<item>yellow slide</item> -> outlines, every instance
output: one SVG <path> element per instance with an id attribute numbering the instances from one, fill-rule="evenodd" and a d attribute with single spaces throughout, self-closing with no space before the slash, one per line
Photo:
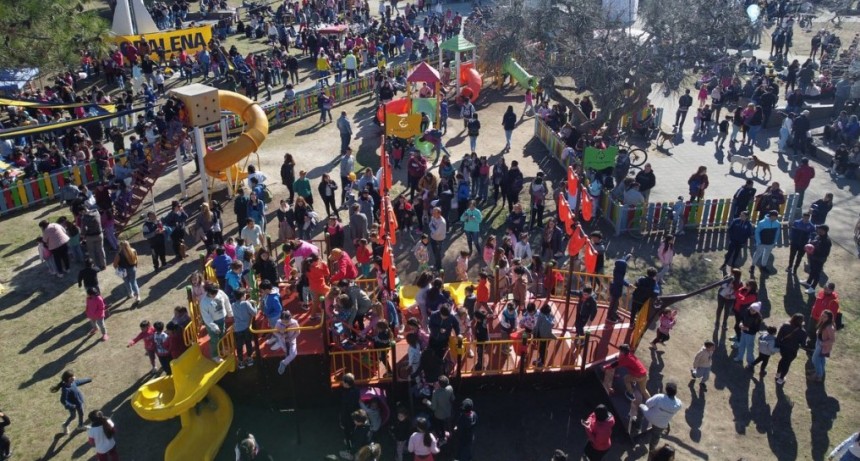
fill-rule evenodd
<path id="1" fill-rule="evenodd" d="M 194 344 L 177 359 L 171 362 L 173 375 L 154 379 L 141 386 L 132 398 L 133 409 L 143 419 L 154 421 L 162 421 L 179 416 L 182 424 L 182 429 L 168 446 L 165 453 L 165 461 L 210 461 L 214 459 L 229 430 L 233 415 L 233 407 L 229 396 L 216 384 L 226 373 L 234 371 L 236 367 L 236 358 L 230 353 L 219 365 L 202 354 L 199 345 Z"/>
<path id="2" fill-rule="evenodd" d="M 204 165 L 207 175 L 223 181 L 227 180 L 227 173 L 228 168 L 233 180 L 244 177 L 246 173 L 240 172 L 237 162 L 257 151 L 268 135 L 269 129 L 268 118 L 260 105 L 244 96 L 230 91 L 218 90 L 220 108 L 238 115 L 246 125 L 246 129 L 237 140 L 204 156 Z"/>

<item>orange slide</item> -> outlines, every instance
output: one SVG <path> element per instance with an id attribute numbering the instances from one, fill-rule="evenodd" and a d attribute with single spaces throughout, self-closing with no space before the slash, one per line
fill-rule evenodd
<path id="1" fill-rule="evenodd" d="M 482 85 L 482 77 L 478 71 L 474 68 L 474 64 L 470 62 L 460 64 L 460 84 L 465 87 L 461 91 L 461 95 L 470 99 L 474 103 L 477 99 L 481 91 Z"/>
<path id="2" fill-rule="evenodd" d="M 207 175 L 223 181 L 227 180 L 226 172 L 230 170 L 230 177 L 234 180 L 244 178 L 247 174 L 239 169 L 238 162 L 257 151 L 268 135 L 269 129 L 268 119 L 261 106 L 242 95 L 228 91 L 218 90 L 220 109 L 237 114 L 247 127 L 236 140 L 216 150 L 207 153 L 204 157 L 204 166 Z"/>

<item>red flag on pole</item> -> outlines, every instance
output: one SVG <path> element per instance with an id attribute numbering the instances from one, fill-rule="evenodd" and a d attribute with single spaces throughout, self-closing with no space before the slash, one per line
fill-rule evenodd
<path id="1" fill-rule="evenodd" d="M 386 271 L 388 290 L 394 291 L 396 284 L 396 271 L 393 254 L 390 241 L 386 240 L 384 244 L 382 259 L 382 268 Z"/>
<path id="2" fill-rule="evenodd" d="M 581 250 L 586 244 L 588 240 L 580 226 L 577 226 L 571 234 L 570 239 L 568 245 L 568 253 L 569 257 L 574 257 L 579 254 Z"/>
<path id="3" fill-rule="evenodd" d="M 380 239 L 389 238 L 391 244 L 396 244 L 396 232 L 398 229 L 398 224 L 389 195 L 382 196 L 382 212 L 380 218 Z"/>
<path id="4" fill-rule="evenodd" d="M 591 222 L 593 215 L 593 200 L 584 187 L 582 187 L 580 191 L 581 201 L 580 211 L 581 211 L 583 219 L 587 222 Z"/>
<path id="5" fill-rule="evenodd" d="M 558 202 L 558 207 L 559 219 L 564 225 L 566 235 L 571 235 L 574 231 L 574 219 L 571 213 L 568 200 L 563 193 L 559 193 Z"/>
<path id="6" fill-rule="evenodd" d="M 392 185 L 392 176 L 391 167 L 389 161 L 388 155 L 385 149 L 385 137 L 383 136 L 382 138 L 380 154 L 380 163 L 382 170 L 382 174 L 380 187 L 381 187 L 383 193 L 387 193 L 391 189 Z"/>
<path id="7" fill-rule="evenodd" d="M 596 271 L 597 260 L 598 254 L 596 250 L 590 242 L 585 245 L 585 264 L 587 273 L 595 273 Z"/>
<path id="8" fill-rule="evenodd" d="M 567 191 L 570 196 L 575 196 L 579 187 L 579 182 L 577 177 L 572 166 L 569 166 L 567 173 Z"/>

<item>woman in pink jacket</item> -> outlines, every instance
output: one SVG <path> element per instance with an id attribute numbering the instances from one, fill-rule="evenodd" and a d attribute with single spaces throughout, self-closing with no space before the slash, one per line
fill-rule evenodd
<path id="1" fill-rule="evenodd" d="M 836 339 L 836 332 L 833 319 L 833 313 L 829 310 L 825 310 L 820 317 L 816 333 L 816 345 L 811 358 L 815 372 L 809 375 L 809 379 L 813 381 L 819 382 L 823 381 L 825 371 L 826 359 L 829 357 Z"/>
<path id="2" fill-rule="evenodd" d="M 53 256 L 57 272 L 57 277 L 63 277 L 70 269 L 69 251 L 68 244 L 70 239 L 63 226 L 57 223 L 52 223 L 44 220 L 39 223 L 39 226 L 42 230 L 42 238 L 45 245 Z"/>

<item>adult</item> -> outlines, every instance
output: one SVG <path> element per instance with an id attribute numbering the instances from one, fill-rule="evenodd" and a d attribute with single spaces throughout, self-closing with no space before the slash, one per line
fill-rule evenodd
<path id="1" fill-rule="evenodd" d="M 244 188 L 240 186 L 237 189 L 237 194 L 234 199 L 233 208 L 236 218 L 237 225 L 241 227 L 244 225 L 248 216 L 248 204 L 249 200 L 245 193 Z"/>
<path id="2" fill-rule="evenodd" d="M 50 251 L 55 263 L 57 272 L 57 277 L 63 277 L 70 269 L 70 264 L 68 243 L 70 239 L 64 227 L 58 223 L 50 223 L 43 219 L 38 225 L 42 230 L 42 241 L 45 246 Z"/>
<path id="3" fill-rule="evenodd" d="M 705 192 L 709 185 L 709 183 L 706 166 L 700 166 L 697 170 L 688 180 L 690 199 L 691 202 L 696 202 L 703 199 Z"/>
<path id="4" fill-rule="evenodd" d="M 12 453 L 11 446 L 11 441 L 9 437 L 5 433 L 6 428 L 11 424 L 11 420 L 4 412 L 0 411 L 0 459 L 5 460 L 9 459 Z"/>
<path id="5" fill-rule="evenodd" d="M 332 269 L 330 279 L 332 283 L 336 283 L 342 280 L 352 281 L 358 278 L 358 269 L 350 256 L 341 249 L 335 248 L 330 251 L 329 259 Z"/>
<path id="6" fill-rule="evenodd" d="M 432 209 L 432 215 L 429 221 L 430 239 L 431 248 L 434 258 L 434 262 L 437 270 L 442 270 L 442 265 L 443 261 L 442 256 L 442 245 L 446 237 L 447 231 L 447 223 L 441 214 L 441 210 L 438 206 Z"/>
<path id="7" fill-rule="evenodd" d="M 84 238 L 88 254 L 99 268 L 103 270 L 106 266 L 106 258 L 104 248 L 104 230 L 101 221 L 101 215 L 99 211 L 95 209 L 85 209 L 80 215 L 80 231 Z"/>
<path id="8" fill-rule="evenodd" d="M 733 196 L 731 212 L 731 218 L 733 219 L 738 217 L 743 212 L 747 210 L 755 197 L 757 191 L 754 185 L 754 181 L 751 179 L 747 179 L 744 185 L 737 190 Z"/>
<path id="9" fill-rule="evenodd" d="M 358 245 L 359 239 L 368 239 L 368 229 L 369 221 L 367 216 L 361 212 L 361 206 L 356 203 L 350 207 L 349 222 L 348 226 L 349 228 L 349 235 L 354 247 Z"/>
<path id="10" fill-rule="evenodd" d="M 248 211 L 247 213 L 248 219 L 252 219 L 262 230 L 264 233 L 266 226 L 266 204 L 257 193 L 252 191 L 249 196 L 248 206 L 247 204 Z"/>
<path id="11" fill-rule="evenodd" d="M 801 218 L 796 220 L 792 223 L 789 231 L 790 247 L 790 253 L 789 262 L 786 271 L 796 274 L 797 270 L 803 259 L 805 252 L 805 246 L 810 240 L 815 232 L 815 225 L 810 222 L 810 212 L 804 212 Z"/>
<path id="12" fill-rule="evenodd" d="M 792 126 L 794 155 L 805 155 L 808 142 L 808 133 L 811 127 L 811 123 L 809 117 L 810 112 L 808 110 L 804 110 L 795 118 Z"/>
<path id="13" fill-rule="evenodd" d="M 807 246 L 806 249 L 809 265 L 809 275 L 806 281 L 800 283 L 807 288 L 806 292 L 809 294 L 815 294 L 815 289 L 820 280 L 824 265 L 830 253 L 832 246 L 832 242 L 829 236 L 829 226 L 825 225 L 818 225 L 815 234 L 808 245 L 812 246 L 811 252 Z"/>
<path id="14" fill-rule="evenodd" d="M 505 148 L 505 152 L 510 151 L 511 145 L 510 146 L 513 131 L 516 127 L 517 119 L 512 105 L 509 105 L 506 111 L 503 116 L 502 120 L 502 124 L 505 134 L 506 144 Z"/>
<path id="15" fill-rule="evenodd" d="M 415 460 L 420 461 L 433 460 L 433 455 L 438 454 L 440 450 L 437 444 L 437 440 L 436 436 L 432 434 L 430 425 L 426 418 L 420 417 L 415 420 L 416 431 L 410 437 L 407 446 L 407 450 L 415 455 Z"/>
<path id="16" fill-rule="evenodd" d="M 513 209 L 513 205 L 518 202 L 520 192 L 521 192 L 524 186 L 524 177 L 518 166 L 518 161 L 513 160 L 503 180 L 502 187 L 505 191 L 505 197 L 508 203 L 509 214 Z"/>
<path id="17" fill-rule="evenodd" d="M 772 182 L 760 196 L 756 198 L 756 204 L 755 208 L 758 212 L 756 219 L 762 219 L 766 213 L 772 210 L 779 210 L 786 201 L 786 197 L 785 193 L 781 188 L 779 182 Z"/>
<path id="18" fill-rule="evenodd" d="M 217 363 L 223 362 L 223 359 L 219 356 L 218 345 L 226 330 L 226 318 L 233 317 L 232 308 L 229 298 L 225 292 L 219 289 L 218 285 L 210 282 L 205 285 L 205 295 L 199 300 L 199 307 L 202 320 L 209 336 L 210 359 Z"/>
<path id="19" fill-rule="evenodd" d="M 447 375 L 441 375 L 435 383 L 431 399 L 424 401 L 425 405 L 433 412 L 432 426 L 433 432 L 437 434 L 440 438 L 444 439 L 447 431 L 450 427 L 452 420 L 454 408 L 455 398 L 454 390 Z M 458 323 L 455 319 L 454 323 Z"/>
<path id="20" fill-rule="evenodd" d="M 804 314 L 797 313 L 792 316 L 790 320 L 784 323 L 777 332 L 776 343 L 780 350 L 780 359 L 777 366 L 777 371 L 775 377 L 776 383 L 780 385 L 784 384 L 791 364 L 795 359 L 801 346 L 806 342 L 807 335 L 804 329 Z"/>
<path id="21" fill-rule="evenodd" d="M 471 152 L 476 152 L 477 141 L 480 131 L 481 125 L 478 119 L 478 114 L 474 113 L 470 119 L 467 124 L 467 133 L 469 137 Z"/>
<path id="22" fill-rule="evenodd" d="M 634 290 L 631 295 L 631 305 L 630 312 L 631 316 L 630 323 L 635 324 L 637 314 L 648 300 L 655 300 L 659 286 L 656 279 L 658 271 L 653 267 L 649 267 L 646 271 L 646 275 L 642 276 L 636 281 Z"/>
<path id="23" fill-rule="evenodd" d="M 623 205 L 630 207 L 634 207 L 639 206 L 645 203 L 645 197 L 641 192 L 639 183 L 633 182 L 629 188 L 625 191 L 623 195 L 622 200 Z"/>
<path id="24" fill-rule="evenodd" d="M 265 174 L 261 172 L 256 169 L 255 165 L 249 164 L 247 167 L 247 178 L 248 184 L 251 189 L 254 189 L 254 182 L 260 185 L 264 185 L 268 178 Z"/>
<path id="25" fill-rule="evenodd" d="M 460 413 L 453 430 L 454 435 L 457 441 L 457 459 L 460 461 L 472 461 L 473 457 L 472 450 L 472 445 L 474 441 L 474 433 L 478 420 L 478 416 L 474 409 L 474 404 L 471 398 L 466 398 L 461 402 Z"/>
<path id="26" fill-rule="evenodd" d="M 295 225 L 295 212 L 287 200 L 281 199 L 279 203 L 279 207 L 276 211 L 276 219 L 278 223 L 278 241 L 282 243 L 288 240 L 295 238 L 296 234 Z"/>
<path id="27" fill-rule="evenodd" d="M 240 233 L 240 238 L 244 239 L 245 245 L 250 246 L 256 249 L 261 248 L 265 248 L 266 244 L 265 239 L 265 234 L 263 230 L 255 221 L 255 220 L 249 217 L 246 221 L 246 225 L 242 229 Z"/>
<path id="28" fill-rule="evenodd" d="M 289 192 L 288 202 L 292 203 L 295 196 L 294 188 L 295 176 L 295 161 L 293 157 L 289 152 L 284 155 L 284 161 L 281 167 L 280 172 L 282 182 Z"/>
<path id="29" fill-rule="evenodd" d="M 346 201 L 347 197 L 350 192 L 350 184 L 351 186 L 350 174 L 354 174 L 355 160 L 352 154 L 352 149 L 348 147 L 342 152 L 342 156 L 339 162 L 339 170 L 341 182 L 341 201 L 342 207 L 346 208 Z"/>
<path id="30" fill-rule="evenodd" d="M 683 131 L 683 125 L 686 119 L 689 109 L 693 103 L 693 99 L 690 94 L 690 90 L 686 89 L 684 94 L 679 99 L 679 107 L 676 112 L 676 118 L 674 123 L 673 128 L 678 128 L 679 131 Z"/>
<path id="31" fill-rule="evenodd" d="M 306 177 L 307 173 L 305 170 L 299 170 L 299 178 L 294 181 L 293 187 L 296 194 L 304 199 L 307 204 L 312 207 L 313 203 L 313 197 L 310 182 Z"/>
<path id="32" fill-rule="evenodd" d="M 648 202 L 651 190 L 656 186 L 656 177 L 653 171 L 651 163 L 646 163 L 643 168 L 635 177 L 635 183 L 639 185 L 639 191 L 643 196 L 645 202 Z"/>
<path id="33" fill-rule="evenodd" d="M 463 224 L 464 233 L 466 234 L 469 251 L 471 255 L 473 244 L 476 252 L 481 250 L 480 241 L 480 228 L 482 220 L 482 214 L 480 210 L 476 208 L 476 204 L 475 200 L 470 200 L 468 207 L 461 215 L 460 220 Z"/>
<path id="34" fill-rule="evenodd" d="M 798 195 L 795 207 L 803 209 L 802 208 L 805 193 L 810 184 L 811 180 L 815 177 L 815 169 L 809 165 L 809 158 L 802 158 L 799 165 L 795 171 L 793 181 L 794 179 L 795 193 Z"/>
<path id="35" fill-rule="evenodd" d="M 664 393 L 657 394 L 648 399 L 644 404 L 640 404 L 640 409 L 643 413 L 645 419 L 651 426 L 650 430 L 644 434 L 648 442 L 649 452 L 654 452 L 664 432 L 667 432 L 670 428 L 671 419 L 682 409 L 683 403 L 676 397 L 677 393 L 677 385 L 673 382 L 667 382 Z"/>
<path id="36" fill-rule="evenodd" d="M 584 450 L 583 456 L 589 461 L 601 461 L 611 448 L 612 442 L 612 432 L 615 422 L 613 415 L 609 412 L 605 405 L 599 404 L 586 420 L 582 420 L 582 424 L 585 429 L 586 435 L 588 440 Z"/>
<path id="37" fill-rule="evenodd" d="M 548 262 L 553 260 L 553 258 L 561 256 L 562 248 L 563 232 L 558 226 L 555 218 L 549 218 L 545 227 L 542 232 L 541 247 L 541 255 L 543 260 Z"/>
<path id="38" fill-rule="evenodd" d="M 549 191 L 545 181 L 544 173 L 539 171 L 529 188 L 529 193 L 531 200 L 531 210 L 529 222 L 529 230 L 530 230 L 536 227 L 541 228 L 543 227 L 543 214 L 545 206 L 545 201 Z"/>
<path id="39" fill-rule="evenodd" d="M 427 171 L 428 167 L 427 160 L 417 151 L 412 151 L 411 155 L 407 163 L 407 169 L 408 181 L 410 192 L 410 201 L 414 200 L 416 191 L 419 190 L 419 183 Z"/>
<path id="40" fill-rule="evenodd" d="M 526 217 L 521 204 L 515 203 L 511 211 L 505 221 L 505 230 L 510 229 L 515 237 L 519 236 L 524 231 L 526 223 Z"/>
<path id="41" fill-rule="evenodd" d="M 157 272 L 163 267 L 167 265 L 166 258 L 166 242 L 168 237 L 168 233 L 164 225 L 161 220 L 157 218 L 155 213 L 150 211 L 147 216 L 142 226 L 143 235 L 150 245 L 151 254 L 155 271 Z"/>
<path id="42" fill-rule="evenodd" d="M 174 261 L 179 261 L 185 257 L 184 241 L 186 234 L 186 227 L 189 216 L 185 211 L 182 204 L 178 201 L 174 200 L 171 204 L 171 211 L 164 217 L 163 222 L 172 229 L 169 236 L 172 243 L 172 247 L 174 252 Z"/>
<path id="43" fill-rule="evenodd" d="M 508 167 L 503 156 L 493 166 L 491 176 L 493 187 L 493 199 L 494 203 L 498 202 L 500 196 L 501 196 L 503 206 L 506 197 L 507 197 L 504 187 L 504 180 L 508 171 Z"/>
<path id="44" fill-rule="evenodd" d="M 742 313 L 742 320 L 740 326 L 740 335 L 737 354 L 734 360 L 737 363 L 743 363 L 744 355 L 746 355 L 747 369 L 752 370 L 754 367 L 754 352 L 756 340 L 760 331 L 763 327 L 763 320 L 761 314 L 761 302 L 752 302 Z"/>
<path id="45" fill-rule="evenodd" d="M 252 267 L 256 276 L 260 276 L 260 280 L 269 280 L 273 285 L 277 285 L 280 280 L 278 273 L 277 267 L 268 250 L 264 249 L 261 249 L 255 253 L 256 259 Z"/>
<path id="46" fill-rule="evenodd" d="M 824 198 L 817 200 L 810 205 L 811 222 L 816 225 L 821 225 L 825 224 L 826 219 L 833 206 L 833 193 L 826 193 Z"/>
<path id="47" fill-rule="evenodd" d="M 751 259 L 750 272 L 751 277 L 755 277 L 755 268 L 758 267 L 765 274 L 771 254 L 776 245 L 779 245 L 781 241 L 781 224 L 778 219 L 778 213 L 775 209 L 768 212 L 767 216 L 758 222 L 755 229 L 755 241 L 756 247 Z"/>
<path id="48" fill-rule="evenodd" d="M 819 382 L 823 381 L 825 372 L 826 359 L 830 357 L 831 352 L 836 339 L 836 331 L 834 323 L 834 314 L 828 310 L 824 310 L 817 325 L 816 332 L 816 339 L 815 348 L 811 357 L 811 360 L 814 367 L 814 373 L 809 375 L 809 380 Z"/>
<path id="49" fill-rule="evenodd" d="M 841 461 L 856 461 L 860 460 L 860 432 L 855 432 L 832 450 L 828 456 L 828 460 Z"/>
<path id="50" fill-rule="evenodd" d="M 341 154 L 345 153 L 348 148 L 353 135 L 353 130 L 346 111 L 342 111 L 340 116 L 336 123 L 337 128 L 339 132 L 341 141 L 340 152 Z"/>
<path id="51" fill-rule="evenodd" d="M 813 327 L 817 326 L 820 322 L 822 314 L 825 310 L 830 311 L 833 315 L 834 325 L 839 326 L 839 312 L 840 304 L 839 297 L 835 290 L 835 284 L 831 282 L 825 285 L 817 294 L 812 308 L 810 314 L 811 321 L 809 325 Z M 809 341 L 814 342 L 816 339 L 814 330 L 809 332 Z"/>
<path id="52" fill-rule="evenodd" d="M 327 216 L 338 215 L 338 209 L 335 200 L 336 194 L 335 194 L 338 187 L 337 183 L 332 179 L 328 173 L 324 173 L 321 178 L 320 184 L 317 187 L 325 208 Z"/>
<path id="53" fill-rule="evenodd" d="M 128 298 L 135 297 L 135 304 L 140 303 L 140 291 L 136 277 L 137 273 L 138 257 L 137 253 L 131 246 L 128 240 L 124 239 L 119 243 L 119 249 L 113 261 L 113 267 L 118 270 L 122 271 L 122 278 L 128 289 Z"/>

